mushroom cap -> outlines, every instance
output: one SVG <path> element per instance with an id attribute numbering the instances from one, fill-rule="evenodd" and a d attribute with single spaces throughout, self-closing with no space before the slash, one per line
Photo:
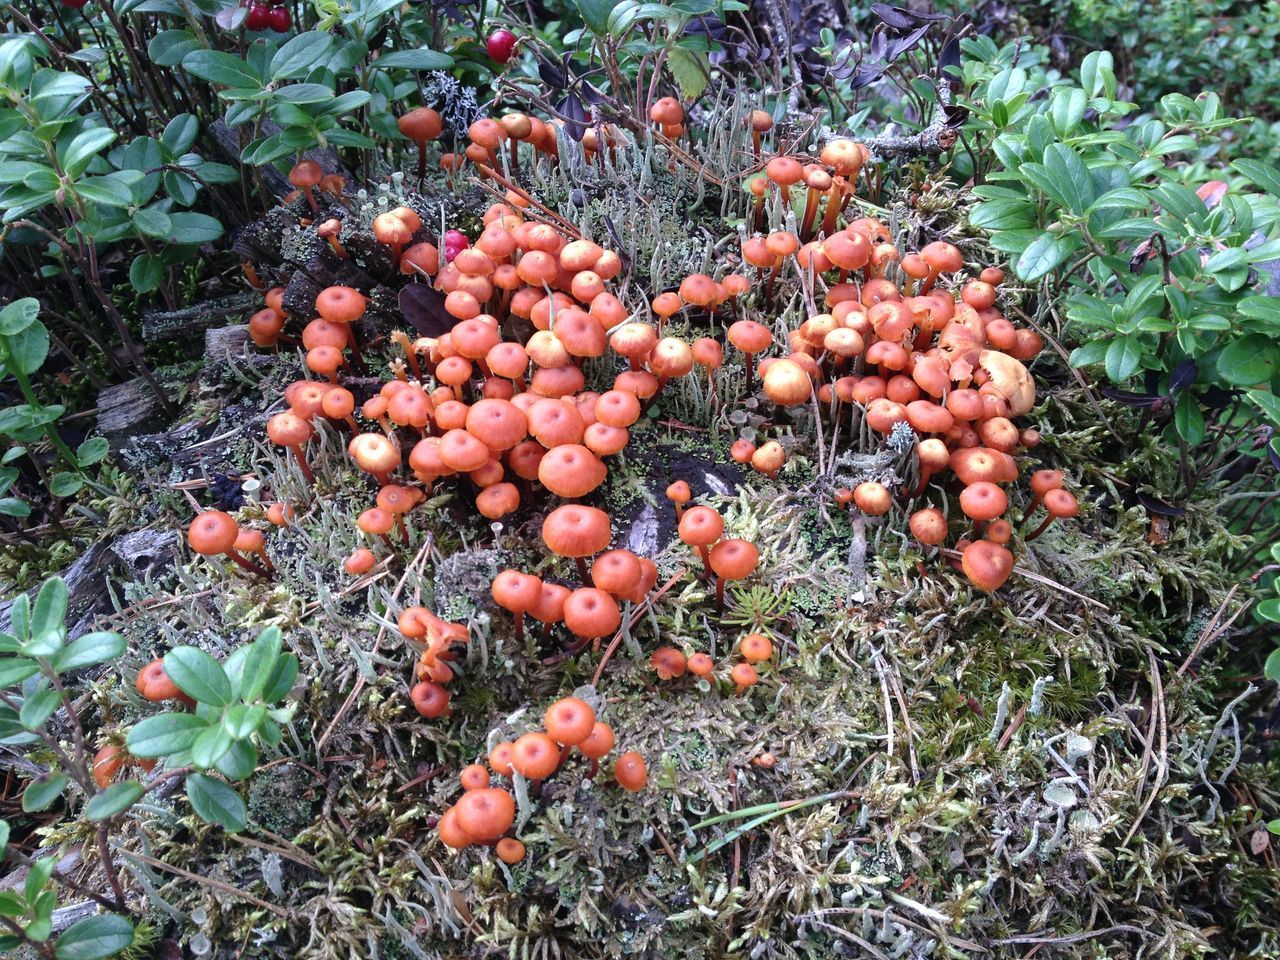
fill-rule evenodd
<path id="1" fill-rule="evenodd" d="M 738 320 L 729 327 L 727 334 L 730 343 L 743 353 L 750 354 L 756 354 L 768 348 L 773 342 L 773 336 L 769 328 L 755 321 L 749 320 Z"/>
<path id="2" fill-rule="evenodd" d="M 1080 510 L 1076 497 L 1069 492 L 1060 488 L 1047 491 L 1042 499 L 1046 511 L 1056 518 L 1070 518 L 1076 516 Z"/>
<path id="3" fill-rule="evenodd" d="M 619 452 L 627 446 L 630 436 L 628 429 L 624 427 L 610 426 L 596 421 L 586 428 L 583 441 L 585 446 L 595 454 L 601 457 L 613 455 Z"/>
<path id="4" fill-rule="evenodd" d="M 757 567 L 760 555 L 755 545 L 747 541 L 739 539 L 725 539 L 715 545 L 710 552 L 710 565 L 717 576 L 725 580 L 739 580 L 751 575 Z"/>
<path id="5" fill-rule="evenodd" d="M 574 504 L 568 504 L 557 508 L 549 514 L 543 522 L 542 531 L 544 542 L 553 553 L 565 557 L 583 557 L 598 553 L 607 548 L 612 535 L 609 517 L 605 512 L 597 508 Z"/>
<path id="6" fill-rule="evenodd" d="M 233 545 L 233 549 L 239 552 L 262 552 L 265 547 L 265 538 L 260 531 L 248 528 L 241 528 Z"/>
<path id="7" fill-rule="evenodd" d="M 573 591 L 564 601 L 563 620 L 566 628 L 579 637 L 595 639 L 613 633 L 621 623 L 621 613 L 615 600 L 611 595 L 597 588 L 585 587 Z"/>
<path id="8" fill-rule="evenodd" d="M 367 307 L 367 300 L 359 291 L 347 286 L 331 286 L 321 291 L 316 299 L 315 308 L 320 317 L 331 322 L 340 323 L 351 323 L 360 318 Z"/>
<path id="9" fill-rule="evenodd" d="M 354 550 L 344 561 L 343 568 L 349 575 L 359 576 L 369 572 L 376 564 L 376 556 L 370 549 L 361 547 Z"/>
<path id="10" fill-rule="evenodd" d="M 511 762 L 515 745 L 509 741 L 502 741 L 494 746 L 490 752 L 487 759 L 490 767 L 496 775 L 510 777 L 513 772 Z"/>
<path id="11" fill-rule="evenodd" d="M 507 569 L 499 573 L 494 579 L 491 586 L 491 593 L 495 602 L 500 606 L 513 613 L 524 614 L 537 604 L 541 596 L 542 581 L 538 577 L 511 569 Z"/>
<path id="12" fill-rule="evenodd" d="M 769 179 L 782 186 L 788 186 L 799 182 L 804 177 L 804 170 L 802 164 L 794 158 L 789 156 L 777 156 L 767 162 L 765 172 Z"/>
<path id="13" fill-rule="evenodd" d="M 930 266 L 936 272 L 954 272 L 963 269 L 963 257 L 960 250 L 955 246 L 944 241 L 936 241 L 927 245 L 920 251 L 920 255 Z"/>
<path id="14" fill-rule="evenodd" d="M 770 659 L 773 653 L 773 644 L 767 637 L 758 633 L 750 633 L 743 637 L 740 643 L 740 652 L 744 659 L 752 663 L 764 662 Z"/>
<path id="15" fill-rule="evenodd" d="M 398 118 L 397 125 L 400 133 L 409 139 L 420 144 L 436 139 L 442 131 L 442 116 L 435 110 L 428 107 L 418 107 Z"/>
<path id="16" fill-rule="evenodd" d="M 542 780 L 554 773 L 560 763 L 560 748 L 546 733 L 532 732 L 523 735 L 514 742 L 510 761 L 512 768 L 526 778 L 533 780 Z"/>
<path id="17" fill-rule="evenodd" d="M 550 491 L 561 497 L 574 498 L 583 496 L 599 487 L 607 475 L 607 468 L 594 453 L 585 446 L 572 444 L 558 446 L 551 450 L 541 459 L 538 469 L 538 479 Z"/>
<path id="18" fill-rule="evenodd" d="M 950 456 L 950 467 L 961 482 L 967 485 L 981 481 L 989 481 L 994 483 L 1009 482 L 1017 478 L 1017 466 L 1013 459 L 1000 451 L 984 447 L 967 447 L 952 452 Z"/>
<path id="19" fill-rule="evenodd" d="M 448 809 L 441 817 L 437 825 L 437 832 L 441 842 L 452 849 L 463 849 L 471 845 L 475 839 L 462 830 L 458 822 L 456 806 Z"/>
<path id="20" fill-rule="evenodd" d="M 544 714 L 544 726 L 549 736 L 558 743 L 569 746 L 582 744 L 591 734 L 596 722 L 596 712 L 583 700 L 573 696 L 560 699 L 551 705 Z"/>
<path id="21" fill-rule="evenodd" d="M 979 481 L 966 486 L 960 495 L 960 506 L 965 515 L 979 522 L 992 520 L 1004 513 L 1008 505 L 1007 496 L 996 484 L 988 481 Z"/>
<path id="22" fill-rule="evenodd" d="M 310 422 L 291 412 L 286 411 L 274 415 L 268 420 L 266 430 L 269 439 L 274 443 L 280 446 L 295 447 L 306 443 L 311 436 L 313 431 Z"/>
<path id="23" fill-rule="evenodd" d="M 139 671 L 135 681 L 136 689 L 143 698 L 152 702 L 159 702 L 176 698 L 181 695 L 182 691 L 168 676 L 164 669 L 162 658 L 157 658 L 149 663 Z"/>
<path id="24" fill-rule="evenodd" d="M 483 764 L 469 764 L 460 771 L 459 780 L 464 791 L 469 791 L 487 788 L 490 782 L 490 772 Z"/>
<path id="25" fill-rule="evenodd" d="M 684 376 L 692 370 L 694 363 L 691 347 L 682 340 L 672 337 L 665 337 L 658 341 L 650 354 L 648 364 L 651 371 L 659 377 L 672 378 Z"/>
<path id="26" fill-rule="evenodd" d="M 465 792 L 454 807 L 458 826 L 467 834 L 477 840 L 487 841 L 496 839 L 510 829 L 515 817 L 515 802 L 510 793 L 500 788 L 488 787 Z"/>
<path id="27" fill-rule="evenodd" d="M 739 689 L 744 689 L 754 685 L 758 680 L 758 673 L 754 667 L 749 663 L 743 662 L 736 665 L 732 670 L 730 675 L 732 680 Z"/>
<path id="28" fill-rule="evenodd" d="M 478 438 L 492 451 L 506 451 L 526 438 L 528 430 L 528 420 L 525 413 L 509 401 L 501 399 L 482 399 L 471 406 L 467 414 L 465 423 L 467 432 Z"/>
<path id="29" fill-rule="evenodd" d="M 523 860 L 526 854 L 526 847 L 522 842 L 514 838 L 505 837 L 498 840 L 494 849 L 498 858 L 508 865 L 513 865 Z"/>
<path id="30" fill-rule="evenodd" d="M 989 382 L 1009 404 L 1009 409 L 1014 416 L 1021 416 L 1030 411 L 1035 404 L 1036 392 L 1035 382 L 1023 364 L 1007 354 L 991 350 L 984 350 L 979 355 L 978 361 L 981 368 L 987 372 L 990 378 Z"/>
<path id="31" fill-rule="evenodd" d="M 598 588 L 616 596 L 628 596 L 642 579 L 642 569 L 637 557 L 628 550 L 614 549 L 600 554 L 593 562 L 590 571 L 592 583 Z"/>
<path id="32" fill-rule="evenodd" d="M 689 672 L 699 677 L 705 677 L 710 675 L 714 669 L 714 662 L 710 656 L 704 652 L 697 652 L 687 658 L 687 668 Z"/>
<path id="33" fill-rule="evenodd" d="M 513 512 L 519 507 L 520 501 L 519 489 L 512 483 L 499 482 L 491 485 L 482 490 L 476 497 L 476 506 L 481 515 L 491 520 L 497 520 Z"/>
<path id="34" fill-rule="evenodd" d="M 667 487 L 665 494 L 667 498 L 674 503 L 682 505 L 687 504 L 690 500 L 692 496 L 691 490 L 686 481 L 675 481 Z"/>
<path id="35" fill-rule="evenodd" d="M 427 681 L 416 683 L 410 693 L 412 703 L 420 715 L 429 718 L 435 718 L 447 715 L 449 711 L 449 694 L 446 688 L 438 683 Z"/>
<path id="36" fill-rule="evenodd" d="M 298 188 L 317 186 L 323 177 L 323 171 L 319 164 L 310 160 L 302 160 L 291 169 L 288 178 L 291 185 Z"/>
<path id="37" fill-rule="evenodd" d="M 685 673 L 687 662 L 685 655 L 679 649 L 669 646 L 663 646 L 654 650 L 650 658 L 650 664 L 661 679 L 665 681 L 680 677 Z"/>
<path id="38" fill-rule="evenodd" d="M 620 755 L 614 766 L 614 774 L 616 782 L 624 789 L 630 792 L 637 792 L 644 789 L 647 783 L 647 769 L 643 757 L 635 751 L 629 751 Z"/>
<path id="39" fill-rule="evenodd" d="M 549 448 L 580 443 L 586 426 L 575 404 L 560 398 L 542 398 L 536 400 L 526 412 L 528 430 L 539 443 Z"/>
<path id="40" fill-rule="evenodd" d="M 800 364 L 790 359 L 783 358 L 771 363 L 763 378 L 764 392 L 773 402 L 783 406 L 793 406 L 807 402 L 812 394 L 813 384 L 809 375 Z"/>
<path id="41" fill-rule="evenodd" d="M 639 419 L 641 408 L 638 398 L 632 393 L 615 389 L 604 392 L 595 402 L 594 409 L 597 420 L 605 425 L 615 427 L 629 427 Z"/>
<path id="42" fill-rule="evenodd" d="M 892 507 L 892 496 L 886 487 L 879 482 L 869 481 L 858 484 L 854 489 L 853 494 L 854 502 L 860 511 L 869 516 L 881 516 L 887 513 Z"/>
<path id="43" fill-rule="evenodd" d="M 348 453 L 360 469 L 372 473 L 388 473 L 399 468 L 401 461 L 399 448 L 385 434 L 375 433 L 365 433 L 353 437 L 348 446 Z"/>
<path id="44" fill-rule="evenodd" d="M 394 516 L 390 511 L 376 507 L 364 511 L 357 517 L 357 525 L 363 532 L 373 535 L 385 535 L 390 532 L 395 523 Z"/>
<path id="45" fill-rule="evenodd" d="M 479 469 L 489 462 L 492 455 L 490 448 L 476 436 L 463 429 L 454 429 L 447 432 L 441 437 L 440 448 L 440 457 L 445 464 L 454 470 L 461 472 L 469 472 Z"/>
<path id="46" fill-rule="evenodd" d="M 598 720 L 593 724 L 590 734 L 576 746 L 584 756 L 594 760 L 602 759 L 612 750 L 616 742 L 615 734 L 609 725 Z"/>
<path id="47" fill-rule="evenodd" d="M 699 505 L 685 510 L 678 526 L 678 534 L 683 542 L 691 546 L 709 546 L 721 538 L 724 528 L 724 521 L 720 514 L 710 507 Z"/>
<path id="48" fill-rule="evenodd" d="M 1036 495 L 1043 497 L 1048 491 L 1061 488 L 1064 481 L 1064 472 L 1059 470 L 1043 469 L 1034 472 L 1030 478 L 1030 487 Z"/>
<path id="49" fill-rule="evenodd" d="M 534 619 L 543 623 L 556 623 L 563 619 L 564 602 L 573 593 L 569 588 L 559 584 L 542 581 L 540 589 L 540 595 L 538 601 L 528 610 L 528 614 Z"/>
<path id="50" fill-rule="evenodd" d="M 1014 562 L 1012 554 L 1004 547 L 986 540 L 979 540 L 970 544 L 964 549 L 961 562 L 963 571 L 972 584 L 982 591 L 993 592 L 1005 583 L 1011 574 Z"/>
<path id="51" fill-rule="evenodd" d="M 233 548 L 239 533 L 239 526 L 235 519 L 225 512 L 216 510 L 206 510 L 193 519 L 188 528 L 187 535 L 188 542 L 192 549 L 201 555 L 212 556 L 226 553 Z"/>
<path id="52" fill-rule="evenodd" d="M 924 508 L 913 513 L 909 520 L 909 527 L 913 536 L 921 543 L 932 546 L 936 546 L 945 542 L 947 534 L 947 521 L 941 510 L 934 508 Z"/>

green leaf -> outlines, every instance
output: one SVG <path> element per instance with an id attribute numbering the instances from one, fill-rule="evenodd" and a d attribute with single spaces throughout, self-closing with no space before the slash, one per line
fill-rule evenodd
<path id="1" fill-rule="evenodd" d="M 1257 160 L 1247 159 L 1232 161 L 1231 166 L 1251 182 L 1274 196 L 1280 198 L 1280 170 L 1269 164 Z"/>
<path id="2" fill-rule="evenodd" d="M 1090 97 L 1096 97 L 1105 92 L 1107 85 L 1107 76 L 1113 69 L 1114 61 L 1111 52 L 1103 50 L 1095 50 L 1086 55 L 1081 63 L 1080 74 L 1081 84 L 1086 94 Z"/>
<path id="3" fill-rule="evenodd" d="M 26 730 L 39 731 L 62 703 L 61 693 L 46 684 L 42 679 L 41 683 L 32 694 L 25 699 L 19 712 L 19 721 Z"/>
<path id="4" fill-rule="evenodd" d="M 1258 390 L 1254 390 L 1247 393 L 1248 398 L 1255 404 L 1274 425 L 1280 426 L 1280 398 L 1269 392 Z"/>
<path id="5" fill-rule="evenodd" d="M 52 495 L 61 498 L 70 497 L 77 493 L 84 485 L 84 478 L 77 473 L 61 472 L 52 475 L 49 488 Z"/>
<path id="6" fill-rule="evenodd" d="M 45 581 L 38 592 L 32 612 L 30 626 L 32 637 L 37 638 L 47 635 L 57 635 L 65 638 L 65 621 L 69 599 L 68 588 L 63 578 L 55 576 Z"/>
<path id="7" fill-rule="evenodd" d="M 31 506 L 22 501 L 13 497 L 0 498 L 0 515 L 8 516 L 20 519 L 30 516 L 31 512 Z"/>
<path id="8" fill-rule="evenodd" d="M 1274 339 L 1261 334 L 1251 334 L 1232 341 L 1219 355 L 1217 365 L 1220 375 L 1230 383 L 1242 386 L 1252 386 L 1269 382 L 1276 373 L 1279 350 Z"/>
<path id="9" fill-rule="evenodd" d="M 1054 195 L 1071 212 L 1080 215 L 1085 213 L 1094 199 L 1093 181 L 1081 158 L 1071 147 L 1061 143 L 1054 143 L 1045 148 L 1044 163 L 1056 188 Z"/>
<path id="10" fill-rule="evenodd" d="M 244 659 L 238 696 L 244 701 L 251 702 L 256 700 L 260 697 L 274 673 L 282 648 L 282 638 L 280 629 L 274 626 L 266 629 L 250 645 Z"/>
<path id="11" fill-rule="evenodd" d="M 94 821 L 108 819 L 126 810 L 139 800 L 145 792 L 143 786 L 136 781 L 125 781 L 110 786 L 96 793 L 85 806 L 83 814 L 88 820 Z"/>
<path id="12" fill-rule="evenodd" d="M 243 780 L 248 778 L 255 770 L 258 760 L 258 751 L 252 740 L 241 740 L 233 743 L 230 749 L 215 763 L 215 769 L 231 780 Z"/>
<path id="13" fill-rule="evenodd" d="M 191 748 L 192 762 L 195 766 L 204 769 L 212 768 L 223 755 L 231 748 L 233 742 L 230 734 L 221 726 L 211 726 L 200 734 Z"/>
<path id="14" fill-rule="evenodd" d="M 6 820 L 0 819 L 0 860 L 2 860 L 4 851 L 7 845 L 10 833 L 10 826 Z"/>
<path id="15" fill-rule="evenodd" d="M 134 943 L 135 933 L 133 925 L 126 917 L 116 914 L 102 914 L 85 918 L 68 927 L 59 937 L 55 947 L 55 957 L 59 960 L 101 960 L 114 956 L 127 949 Z"/>
<path id="16" fill-rule="evenodd" d="M 1015 271 L 1021 279 L 1028 282 L 1042 278 L 1064 262 L 1076 248 L 1077 242 L 1074 238 L 1046 232 L 1042 234 L 1027 247 L 1019 257 L 1015 265 Z"/>
<path id="17" fill-rule="evenodd" d="M 22 795 L 22 810 L 29 813 L 44 810 L 60 797 L 68 782 L 68 777 L 61 773 L 48 773 L 36 778 L 29 783 Z"/>
<path id="18" fill-rule="evenodd" d="M 40 369 L 48 355 L 50 342 L 48 332 L 43 323 L 35 322 L 17 333 L 8 336 L 4 345 L 7 351 L 9 364 L 14 368 L 29 375 L 34 373 Z"/>
<path id="19" fill-rule="evenodd" d="M 296 656 L 292 654 L 285 654 L 277 659 L 274 671 L 262 693 L 262 701 L 268 704 L 276 703 L 285 697 L 291 689 L 299 671 L 299 662 Z"/>
<path id="20" fill-rule="evenodd" d="M 195 51 L 204 49 L 201 43 L 193 34 L 185 30 L 174 29 L 160 31 L 152 37 L 147 46 L 147 53 L 150 60 L 159 67 L 172 67 L 180 64 L 187 55 Z"/>
<path id="21" fill-rule="evenodd" d="M 297 34 L 284 43 L 273 55 L 269 70 L 272 80 L 292 79 L 304 76 L 318 63 L 326 57 L 332 46 L 333 40 L 330 34 L 317 31 L 309 31 Z"/>
<path id="22" fill-rule="evenodd" d="M 136 724 L 129 732 L 126 739 L 126 746 L 130 755 L 144 759 L 157 758 L 189 751 L 202 732 L 209 728 L 209 722 L 193 714 L 176 712 L 166 712 L 145 719 Z"/>
<path id="23" fill-rule="evenodd" d="M 252 736 L 267 717 L 267 708 L 261 704 L 237 704 L 227 709 L 222 719 L 222 726 L 228 735 L 237 740 L 243 740 Z"/>
<path id="24" fill-rule="evenodd" d="M 253 89 L 261 88 L 262 80 L 246 62 L 235 56 L 219 51 L 199 49 L 185 55 L 181 62 L 183 70 L 209 82 L 232 88 Z"/>
<path id="25" fill-rule="evenodd" d="M 226 707 L 232 700 L 231 685 L 221 665 L 210 654 L 191 646 L 180 646 L 169 651 L 164 658 L 164 671 L 177 686 L 197 701 L 217 707 Z"/>
<path id="26" fill-rule="evenodd" d="M 142 234 L 150 237 L 165 238 L 171 235 L 173 229 L 169 215 L 164 211 L 154 206 L 134 211 L 131 217 L 134 224 Z"/>
<path id="27" fill-rule="evenodd" d="M 60 143 L 58 152 L 64 172 L 73 179 L 79 177 L 98 153 L 114 142 L 117 136 L 115 131 L 105 127 L 93 127 L 83 130 L 70 139 L 64 149 Z"/>
<path id="28" fill-rule="evenodd" d="M 27 328 L 37 320 L 39 312 L 39 302 L 33 298 L 28 297 L 16 300 L 4 306 L 0 311 L 0 336 L 12 336 Z"/>
<path id="29" fill-rule="evenodd" d="M 5 657 L 0 659 L 0 689 L 6 688 L 23 681 L 39 672 L 38 664 L 26 658 Z"/>
<path id="30" fill-rule="evenodd" d="M 1273 598 L 1261 602 L 1256 609 L 1258 616 L 1267 621 L 1280 623 L 1280 598 Z M 1269 679 L 1280 679 L 1280 662 L 1276 667 L 1276 677 L 1269 673 L 1267 675 Z M 1280 649 L 1271 654 L 1267 661 L 1269 665 L 1273 659 L 1280 657 Z"/>
<path id="31" fill-rule="evenodd" d="M 1175 407 L 1175 425 L 1178 435 L 1185 441 L 1193 446 L 1200 444 L 1205 438 L 1205 421 L 1198 401 L 1189 392 L 1183 392 L 1179 398 Z"/>
<path id="32" fill-rule="evenodd" d="M 91 466 L 103 460 L 109 451 L 109 441 L 103 437 L 95 437 L 86 440 L 79 445 L 76 450 L 76 459 L 81 468 Z"/>
<path id="33" fill-rule="evenodd" d="M 614 0 L 573 0 L 586 26 L 595 34 L 602 37 L 607 34 L 609 17 L 613 10 L 615 4 Z"/>
<path id="34" fill-rule="evenodd" d="M 1263 320 L 1270 324 L 1280 325 L 1280 298 L 1273 297 L 1266 295 L 1252 295 L 1240 300 L 1236 307 L 1237 311 L 1242 315 L 1254 319 Z"/>
<path id="35" fill-rule="evenodd" d="M 63 648 L 53 659 L 53 665 L 56 671 L 60 673 L 95 665 L 121 656 L 126 651 L 126 641 L 119 634 L 111 632 L 91 632 L 80 637 Z"/>
<path id="36" fill-rule="evenodd" d="M 667 65 L 678 84 L 683 97 L 690 100 L 698 98 L 705 90 L 709 81 L 709 69 L 707 59 L 705 54 L 678 47 L 669 48 Z"/>
<path id="37" fill-rule="evenodd" d="M 77 182 L 73 188 L 75 193 L 92 202 L 111 207 L 129 207 L 133 201 L 133 196 L 129 187 L 118 179 L 108 176 L 96 176 Z"/>
<path id="38" fill-rule="evenodd" d="M 221 826 L 229 832 L 238 832 L 247 826 L 247 811 L 243 800 L 235 790 L 222 781 L 200 774 L 193 774 L 186 779 L 188 797 L 197 814 L 208 823 Z"/>
<path id="39" fill-rule="evenodd" d="M 185 244 L 200 244 L 213 241 L 221 237 L 224 231 L 221 223 L 212 216 L 191 212 L 180 212 L 170 214 L 172 230 L 169 238 L 170 242 Z"/>
<path id="40" fill-rule="evenodd" d="M 136 256 L 130 267 L 129 274 L 130 283 L 138 293 L 149 293 L 159 288 L 164 279 L 165 269 L 161 256 L 154 254 L 144 253 Z"/>
<path id="41" fill-rule="evenodd" d="M 396 68 L 423 71 L 449 70 L 455 62 L 451 56 L 428 48 L 421 48 L 416 50 L 402 50 L 382 54 L 372 61 L 370 65 L 377 68 L 386 69 Z"/>
<path id="42" fill-rule="evenodd" d="M 1121 384 L 1134 374 L 1139 367 L 1142 355 L 1141 347 L 1137 337 L 1121 336 L 1112 340 L 1108 347 L 1104 362 L 1108 378 L 1114 383 Z"/>

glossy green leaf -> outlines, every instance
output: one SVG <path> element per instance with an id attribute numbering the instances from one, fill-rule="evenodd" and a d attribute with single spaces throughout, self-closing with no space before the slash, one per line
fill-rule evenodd
<path id="1" fill-rule="evenodd" d="M 226 707 L 232 701 L 232 691 L 230 682 L 218 661 L 204 651 L 192 646 L 180 646 L 169 651 L 164 658 L 164 671 L 183 692 L 200 702 L 217 707 Z"/>
<path id="2" fill-rule="evenodd" d="M 188 713 L 168 712 L 143 719 L 129 731 L 126 740 L 127 751 L 133 756 L 143 758 L 158 758 L 190 750 L 200 734 L 210 726 L 207 720 Z"/>
<path id="3" fill-rule="evenodd" d="M 1275 376 L 1280 355 L 1280 349 L 1274 339 L 1260 334 L 1251 334 L 1232 341 L 1219 355 L 1217 364 L 1220 375 L 1230 383 L 1242 386 L 1252 386 L 1268 382 Z"/>
<path id="4" fill-rule="evenodd" d="M 101 914 L 82 919 L 69 927 L 58 937 L 54 953 L 57 960 L 102 960 L 112 957 L 129 948 L 134 943 L 135 933 L 133 925 L 126 917 L 116 914 Z"/>
<path id="5" fill-rule="evenodd" d="M 207 822 L 221 826 L 229 832 L 238 832 L 247 826 L 247 812 L 244 802 L 238 793 L 224 782 L 202 774 L 193 774 L 187 778 L 186 784 L 188 797 L 197 814 Z"/>
<path id="6" fill-rule="evenodd" d="M 126 810 L 139 800 L 144 795 L 144 788 L 139 782 L 130 780 L 111 785 L 95 794 L 85 806 L 83 814 L 88 820 L 93 821 L 108 819 Z"/>
<path id="7" fill-rule="evenodd" d="M 68 777 L 61 773 L 49 773 L 32 780 L 25 789 L 22 796 L 22 809 L 28 813 L 44 810 L 54 803 L 62 794 L 68 782 Z"/>
<path id="8" fill-rule="evenodd" d="M 53 666 L 59 673 L 83 668 L 106 662 L 122 655 L 126 649 L 126 641 L 119 634 L 111 632 L 91 632 L 80 637 L 70 643 L 57 653 L 53 659 Z"/>

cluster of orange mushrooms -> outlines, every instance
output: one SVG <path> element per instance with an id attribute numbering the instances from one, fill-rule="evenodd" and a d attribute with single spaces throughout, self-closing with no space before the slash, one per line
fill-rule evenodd
<path id="1" fill-rule="evenodd" d="M 543 729 L 527 732 L 513 741 L 503 741 L 493 746 L 487 757 L 488 766 L 477 762 L 462 769 L 459 778 L 463 793 L 456 803 L 445 811 L 436 825 L 442 843 L 457 850 L 474 845 L 493 845 L 497 856 L 510 865 L 525 857 L 525 844 L 506 835 L 514 825 L 516 805 L 509 789 L 491 786 L 493 777 L 511 779 L 518 773 L 537 792 L 543 781 L 559 772 L 576 752 L 589 761 L 588 778 L 595 778 L 601 761 L 613 751 L 617 741 L 611 726 L 597 719 L 595 710 L 582 699 L 570 696 L 554 702 L 543 715 Z M 620 754 L 613 763 L 613 780 L 625 790 L 634 792 L 644 789 L 648 778 L 646 765 L 640 754 L 630 751 Z"/>
<path id="2" fill-rule="evenodd" d="M 248 328 L 257 346 L 300 343 L 313 378 L 291 383 L 265 429 L 271 442 L 287 450 L 308 483 L 317 482 L 306 451 L 320 420 L 349 433 L 348 456 L 378 486 L 374 501 L 355 521 L 369 541 L 343 560 L 346 573 L 360 577 L 414 536 L 407 518 L 443 480 L 473 500 L 476 513 L 496 523 L 546 493 L 568 501 L 588 497 L 607 479 L 607 459 L 626 449 L 632 428 L 672 378 L 703 375 L 718 406 L 717 381 L 727 350 L 739 352 L 745 371 L 744 398 L 761 395 L 779 408 L 808 408 L 817 419 L 914 440 L 914 481 L 895 489 L 873 480 L 834 493 L 838 504 L 869 518 L 902 508 L 915 539 L 936 548 L 956 533 L 961 569 L 978 589 L 996 591 L 1013 571 L 1007 487 L 1020 475 L 1015 453 L 1038 444 L 1039 435 L 1014 423 L 1035 405 L 1035 385 L 1024 364 L 1043 348 L 1036 331 L 1017 327 L 995 307 L 1003 272 L 991 266 L 963 284 L 961 250 L 942 241 L 903 256 L 882 221 L 860 215 L 842 224 L 869 159 L 866 147 L 849 140 L 830 141 L 816 158 L 760 155 L 772 118 L 757 110 L 748 117 L 758 172 L 747 182 L 754 199 L 735 271 L 691 274 L 647 303 L 625 304 L 608 286 L 623 270 L 622 257 L 587 238 L 513 182 L 521 164 L 558 156 L 557 124 L 519 113 L 475 122 L 465 152 L 440 157 L 451 178 L 467 164 L 503 198 L 485 211 L 479 236 L 433 235 L 415 210 L 403 205 L 377 215 L 371 229 L 406 283 L 428 284 L 440 293 L 453 327 L 438 338 L 390 333 L 392 377 L 359 401 L 343 373 L 365 370 L 367 295 L 349 286 L 328 286 L 293 339 L 281 287 L 270 289 Z M 518 637 L 531 617 L 548 633 L 562 623 L 575 650 L 617 631 L 657 585 L 653 561 L 613 548 L 609 517 L 596 507 L 570 501 L 551 510 L 541 526 L 547 550 L 576 563 L 577 587 L 508 568 L 491 581 L 492 600 L 513 615 Z M 516 773 L 536 783 L 555 773 L 576 749 L 596 767 L 615 745 L 613 732 L 584 701 L 567 697 L 546 712 L 544 729 L 496 746 L 487 760 L 462 771 L 463 796 L 438 820 L 440 839 L 453 848 L 487 843 L 509 864 L 526 852 L 509 834 L 516 813 L 511 793 L 489 782 Z M 399 631 L 419 652 L 410 700 L 424 718 L 447 716 L 452 666 L 469 641 L 468 625 L 446 622 L 424 607 L 408 607 L 399 617 Z M 668 488 L 682 542 L 696 550 L 722 610 L 725 584 L 756 572 L 760 551 L 747 540 L 724 537 L 724 518 L 678 481 Z M 273 574 L 261 534 L 212 509 L 193 520 L 188 541 L 199 554 L 225 556 L 260 577 Z M 1079 509 L 1059 471 L 1034 472 L 1026 517 L 1043 507 L 1047 517 L 1025 540 Z M 792 329 L 766 316 L 780 278 L 795 274 L 823 308 Z M 662 645 L 649 660 L 660 679 L 715 678 L 712 657 Z M 742 638 L 730 677 L 739 695 L 757 682 L 756 666 L 773 657 L 773 641 L 755 632 Z M 779 440 L 736 441 L 730 457 L 772 478 L 787 465 Z M 681 104 L 667 97 L 651 108 L 652 136 L 679 157 L 686 128 Z M 443 125 L 436 111 L 419 107 L 399 119 L 400 131 L 418 146 L 418 176 Z M 318 214 L 313 189 L 343 191 L 304 160 L 290 178 Z M 615 780 L 629 791 L 644 788 L 646 767 L 639 754 L 623 754 L 614 765 Z M 664 331 L 682 314 L 705 315 L 717 335 L 687 340 Z M 588 129 L 583 145 L 590 157 L 630 135 L 608 126 Z M 346 258 L 334 218 L 315 225 L 336 257 Z M 956 477 L 963 526 L 948 519 L 945 478 Z M 293 522 L 293 507 L 275 502 L 267 519 L 282 526 Z M 782 223 L 764 224 L 771 191 L 781 198 Z"/>

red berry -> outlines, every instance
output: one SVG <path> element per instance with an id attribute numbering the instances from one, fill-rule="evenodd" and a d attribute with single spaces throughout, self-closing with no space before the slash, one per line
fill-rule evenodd
<path id="1" fill-rule="evenodd" d="M 61 0 L 62 6 L 73 9 L 82 9 L 86 4 L 88 0 Z"/>
<path id="2" fill-rule="evenodd" d="M 276 32 L 286 32 L 290 29 L 291 23 L 291 16 L 289 10 L 283 6 L 277 6 L 271 8 L 269 12 L 269 20 L 271 29 Z"/>
<path id="3" fill-rule="evenodd" d="M 246 28 L 251 31 L 267 30 L 270 25 L 270 8 L 260 3 L 254 3 L 249 6 L 245 24 Z"/>
<path id="4" fill-rule="evenodd" d="M 510 30 L 500 29 L 490 34 L 486 41 L 486 50 L 491 59 L 500 64 L 506 64 L 510 59 L 516 43 L 517 38 Z"/>

